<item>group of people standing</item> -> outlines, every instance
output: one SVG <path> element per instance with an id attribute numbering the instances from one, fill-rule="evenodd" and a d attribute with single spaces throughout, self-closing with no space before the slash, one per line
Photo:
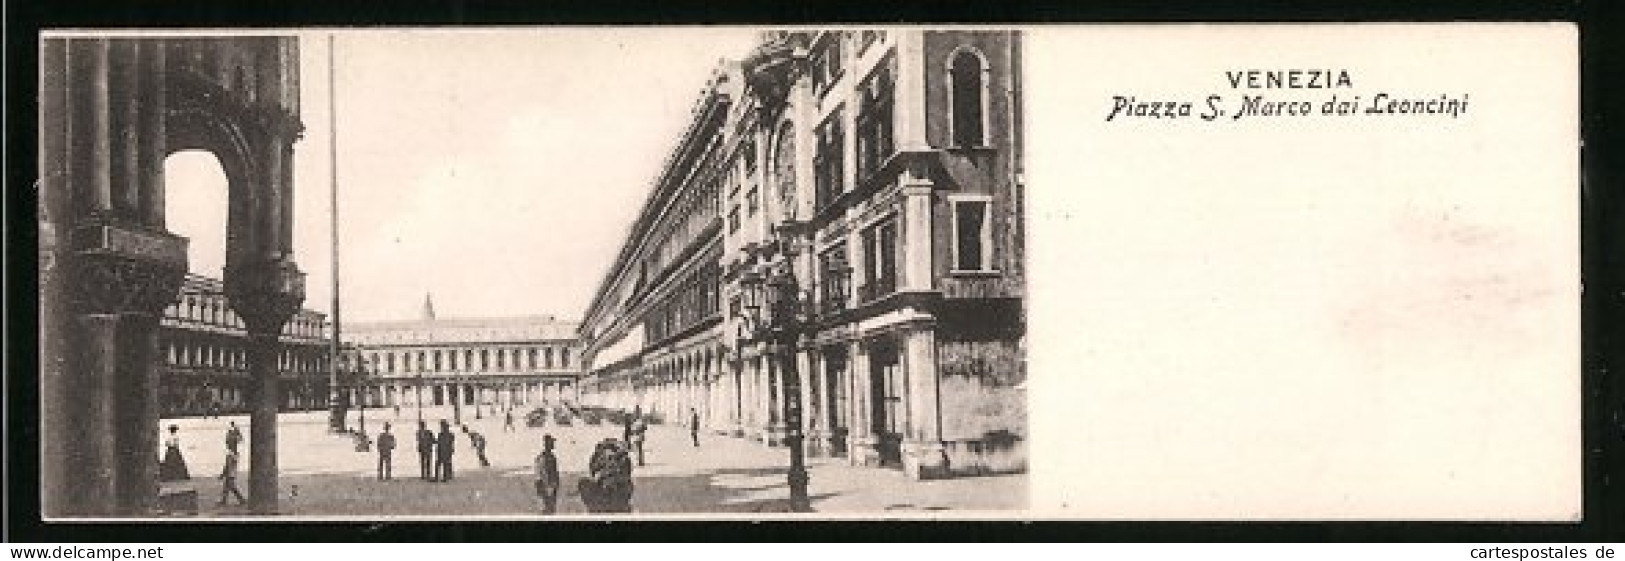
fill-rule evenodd
<path id="1" fill-rule="evenodd" d="M 588 462 L 588 472 L 577 484 L 583 502 L 590 512 L 630 512 L 634 486 L 632 475 L 634 456 L 637 467 L 645 466 L 645 443 L 649 426 L 639 407 L 622 420 L 622 439 L 605 438 L 596 445 Z M 438 432 L 431 430 L 426 422 L 420 420 L 415 434 L 421 479 L 432 482 L 449 482 L 455 478 L 454 461 L 457 439 L 450 422 L 440 419 Z M 555 451 L 556 439 L 550 434 L 543 434 L 541 451 L 534 458 L 535 477 L 534 488 L 543 514 L 555 514 L 561 487 L 559 463 Z M 240 506 L 247 502 L 237 483 L 242 433 L 234 420 L 225 433 L 225 458 L 218 478 L 223 483 L 218 505 L 224 505 L 233 497 Z M 181 449 L 177 426 L 170 424 L 160 467 L 160 479 L 164 481 L 186 480 L 190 477 Z M 393 480 L 393 452 L 399 447 L 391 424 L 386 422 L 376 440 L 378 480 Z M 463 424 L 461 428 L 482 467 L 490 467 L 485 436 Z M 699 415 L 692 410 L 687 425 L 693 445 L 699 447 Z M 503 424 L 508 431 L 513 422 L 511 412 Z"/>
<path id="2" fill-rule="evenodd" d="M 435 482 L 448 482 L 455 478 L 454 460 L 457 436 L 451 429 L 451 424 L 445 420 L 439 421 L 439 432 L 430 431 L 427 422 L 419 420 L 416 435 L 421 480 Z M 386 423 L 377 440 L 376 446 L 378 454 L 377 479 L 382 480 L 393 480 L 393 452 L 397 446 L 395 435 L 391 431 L 391 424 Z M 486 454 L 486 441 L 485 436 L 463 424 L 461 429 L 475 452 L 481 467 L 491 467 Z"/>

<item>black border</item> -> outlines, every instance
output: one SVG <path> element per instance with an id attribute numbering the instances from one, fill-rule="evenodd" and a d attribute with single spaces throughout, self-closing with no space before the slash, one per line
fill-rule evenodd
<path id="1" fill-rule="evenodd" d="M 885 3 L 870 0 L 765 2 L 750 0 L 598 0 L 578 3 L 417 0 L 346 2 L 337 0 L 173 1 L 6 0 L 7 267 L 6 440 L 6 541 L 108 542 L 333 541 L 877 541 L 1324 542 L 1328 541 L 1467 542 L 1625 542 L 1625 386 L 1611 372 L 1624 368 L 1625 338 L 1620 321 L 1625 315 L 1625 228 L 1619 225 L 1621 206 L 1618 165 L 1620 120 L 1621 30 L 1625 12 L 1613 2 L 1589 0 L 1415 2 L 1388 0 L 1347 7 L 1288 1 L 1065 2 L 1058 0 L 988 1 L 961 3 L 908 0 Z M 1143 22 L 1351 22 L 1355 21 L 1569 21 L 1580 25 L 1581 62 L 1583 351 L 1584 522 L 1580 524 L 1408 523 L 892 522 L 582 522 L 332 523 L 44 524 L 38 518 L 37 371 L 37 280 L 35 207 L 37 32 L 43 28 L 403 26 L 560 24 L 567 25 L 691 24 L 942 23 L 1021 24 Z"/>

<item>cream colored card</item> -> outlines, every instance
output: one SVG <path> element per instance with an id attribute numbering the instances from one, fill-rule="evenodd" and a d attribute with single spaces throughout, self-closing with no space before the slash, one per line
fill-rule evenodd
<path id="1" fill-rule="evenodd" d="M 1278 25 L 1056 26 L 1028 31 L 1029 177 L 1031 239 L 1032 507 L 1036 514 L 1105 519 L 1340 519 L 1579 520 L 1581 505 L 1577 34 L 1567 24 L 1433 24 L 1425 25 Z M 1163 117 L 1162 101 L 1192 103 L 1189 117 Z M 1112 115 L 1117 96 L 1146 106 Z"/>

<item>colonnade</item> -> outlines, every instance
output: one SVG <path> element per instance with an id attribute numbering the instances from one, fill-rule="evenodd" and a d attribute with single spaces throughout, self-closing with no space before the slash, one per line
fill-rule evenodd
<path id="1" fill-rule="evenodd" d="M 940 440 L 935 387 L 935 330 L 927 325 L 904 325 L 854 338 L 804 344 L 794 350 L 807 453 L 817 456 L 849 457 L 855 465 L 904 467 L 906 453 Z M 702 426 L 717 433 L 749 438 L 771 446 L 783 445 L 787 430 L 784 421 L 784 348 L 750 342 L 736 353 L 715 349 L 697 355 L 697 360 L 667 359 L 595 374 L 583 389 L 583 404 L 626 411 L 639 408 L 668 424 L 686 425 L 690 407 L 701 413 Z"/>
<path id="2" fill-rule="evenodd" d="M 471 406 L 488 405 L 503 409 L 559 404 L 576 401 L 573 381 L 563 379 L 525 380 L 521 381 L 495 380 L 490 378 L 471 377 L 463 379 L 436 379 L 420 381 L 415 379 L 383 379 L 374 381 L 370 388 L 350 388 L 350 402 L 371 407 L 398 407 L 405 408 L 450 406 L 454 404 Z"/>

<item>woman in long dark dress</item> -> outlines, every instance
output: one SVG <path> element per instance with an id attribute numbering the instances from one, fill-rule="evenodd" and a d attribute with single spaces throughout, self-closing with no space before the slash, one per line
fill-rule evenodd
<path id="1" fill-rule="evenodd" d="M 181 451 L 177 425 L 169 425 L 168 430 L 169 435 L 165 442 L 165 451 L 160 464 L 159 476 L 161 481 L 176 481 L 190 479 L 189 472 Z"/>

